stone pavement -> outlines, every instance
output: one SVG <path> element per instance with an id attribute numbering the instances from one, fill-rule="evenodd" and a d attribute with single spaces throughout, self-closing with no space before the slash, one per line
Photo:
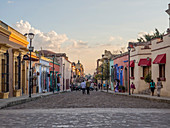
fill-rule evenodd
<path id="1" fill-rule="evenodd" d="M 140 94 L 133 94 L 129 95 L 129 93 L 125 92 L 125 93 L 110 91 L 112 90 L 108 90 L 108 93 L 111 93 L 117 95 L 123 95 L 133 97 L 139 98 L 143 99 L 152 100 L 163 102 L 170 103 L 170 97 L 157 97 L 155 94 L 155 96 Z M 102 90 L 103 92 L 107 92 L 107 90 Z"/>
<path id="2" fill-rule="evenodd" d="M 51 96 L 54 94 L 51 92 L 47 92 L 49 93 L 43 93 L 33 94 L 31 99 L 27 95 L 19 97 L 15 97 L 7 99 L 0 99 L 0 109 L 15 105 L 24 103 L 32 101 L 39 99 L 41 99 L 43 97 Z M 158 101 L 169 103 L 170 103 L 170 98 L 166 97 L 160 97 L 145 95 L 138 94 L 134 94 L 129 96 L 128 93 L 114 93 L 114 92 L 109 90 L 110 95 L 111 94 L 123 96 L 133 97 L 147 100 Z M 81 106 L 74 104 L 70 104 L 70 107 L 84 107 L 86 106 L 82 106 Z M 87 105 L 86 107 L 93 107 L 92 105 L 91 105 L 93 101 Z M 62 99 L 60 103 L 63 107 L 66 104 L 61 102 L 63 102 L 63 101 Z M 103 107 L 112 107 L 112 106 L 108 106 L 103 104 Z M 109 100 L 109 98 L 111 96 L 107 96 L 109 97 L 105 99 L 103 100 Z M 121 107 L 121 105 L 116 105 L 118 106 L 113 106 L 115 107 Z M 96 97 L 95 101 L 96 100 L 98 100 L 95 94 L 94 97 Z M 95 106 L 98 107 L 102 107 L 99 103 L 99 106 Z M 81 99 L 77 99 L 80 103 L 82 101 L 79 101 Z M 57 92 L 56 91 L 54 95 L 58 93 L 59 92 Z M 106 92 L 106 90 L 103 90 L 103 92 Z M 72 99 L 71 98 L 69 102 L 71 102 Z M 129 107 L 134 107 L 132 106 L 126 106 Z M 68 96 L 71 97 L 72 97 L 72 95 Z M 114 99 L 114 95 L 113 98 L 111 99 Z M 87 100 L 87 99 L 88 98 L 84 99 Z M 138 101 L 137 99 L 136 103 Z M 60 98 L 63 96 L 59 97 Z M 157 107 L 160 108 L 162 107 Z M 107 101 L 109 102 L 111 101 Z M 129 100 L 128 102 L 130 102 Z M 55 106 L 57 106 L 56 104 Z M 166 108 L 168 108 L 167 106 Z M 47 100 L 48 102 L 48 99 Z"/>
<path id="3" fill-rule="evenodd" d="M 15 105 L 31 101 L 44 97 L 51 95 L 53 95 L 53 92 L 49 92 L 45 93 L 42 93 L 32 94 L 30 99 L 28 95 L 24 95 L 19 97 L 14 97 L 6 99 L 0 99 L 0 109 Z M 59 92 L 54 92 L 56 94 Z"/>
<path id="4" fill-rule="evenodd" d="M 44 128 L 48 127 L 57 128 L 73 128 L 71 127 L 80 128 L 87 128 L 85 127 L 92 128 L 123 128 L 127 127 L 132 128 L 166 128 L 170 127 L 170 109 L 143 109 L 137 108 L 139 109 L 133 108 L 71 108 L 69 109 L 28 109 L 14 110 L 16 109 L 10 110 L 0 110 L 0 127 L 3 128 Z"/>

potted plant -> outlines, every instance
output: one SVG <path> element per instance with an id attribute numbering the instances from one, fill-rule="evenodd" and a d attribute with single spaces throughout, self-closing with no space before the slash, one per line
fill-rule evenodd
<path id="1" fill-rule="evenodd" d="M 149 72 L 144 78 L 145 82 L 150 84 L 151 80 L 152 76 L 151 78 L 151 72 Z"/>
<path id="2" fill-rule="evenodd" d="M 122 92 L 125 92 L 125 88 L 126 87 L 122 86 Z"/>
<path id="3" fill-rule="evenodd" d="M 122 92 L 122 87 L 121 84 L 118 88 L 119 92 Z"/>

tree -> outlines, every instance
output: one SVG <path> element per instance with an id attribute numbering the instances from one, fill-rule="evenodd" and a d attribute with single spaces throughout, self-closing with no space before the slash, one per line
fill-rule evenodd
<path id="1" fill-rule="evenodd" d="M 150 35 L 150 34 L 145 34 L 145 35 L 143 35 L 143 37 L 137 38 L 138 42 L 142 42 L 143 43 L 143 42 L 147 42 L 157 38 L 160 38 L 163 39 L 164 33 L 160 33 L 159 30 L 157 28 L 155 28 L 155 33 L 153 33 L 153 35 Z M 143 38 L 144 37 L 144 38 Z"/>
<path id="2" fill-rule="evenodd" d="M 149 72 L 144 78 L 144 79 L 146 83 L 150 83 L 151 81 L 151 77 L 152 79 L 151 74 L 151 72 Z"/>

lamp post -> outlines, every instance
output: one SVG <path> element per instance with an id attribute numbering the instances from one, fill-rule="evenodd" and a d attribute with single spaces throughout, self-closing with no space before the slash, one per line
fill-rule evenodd
<path id="1" fill-rule="evenodd" d="M 64 90 L 64 72 L 65 64 L 63 64 L 63 92 Z"/>
<path id="2" fill-rule="evenodd" d="M 108 68 L 109 70 L 108 65 L 108 59 L 106 59 L 107 67 L 107 72 L 106 70 L 107 76 L 106 74 L 107 83 L 106 81 L 107 86 L 106 84 L 107 88 L 107 93 L 108 91 L 108 85 L 109 87 L 108 82 L 109 77 Z"/>
<path id="3" fill-rule="evenodd" d="M 113 72 L 113 64 L 111 67 L 111 83 L 110 81 L 111 85 L 112 89 L 113 88 L 112 84 L 113 84 L 114 73 Z"/>
<path id="4" fill-rule="evenodd" d="M 129 86 L 129 95 L 131 95 L 130 90 L 130 53 L 131 47 L 129 45 L 127 49 L 128 49 L 128 62 L 129 74 L 129 82 L 128 80 Z"/>
<path id="5" fill-rule="evenodd" d="M 53 55 L 52 54 L 53 60 L 53 94 L 54 92 L 54 60 L 55 56 Z"/>
<path id="6" fill-rule="evenodd" d="M 31 99 L 31 90 L 32 86 L 31 88 L 32 84 L 32 76 L 31 69 L 32 71 L 31 64 L 31 52 L 33 52 L 34 48 L 33 46 L 32 48 L 32 39 L 34 38 L 34 34 L 32 33 L 27 33 L 23 35 L 26 36 L 28 35 L 28 37 L 30 40 L 30 45 L 29 49 L 30 55 L 30 63 L 29 76 L 29 96 Z"/>

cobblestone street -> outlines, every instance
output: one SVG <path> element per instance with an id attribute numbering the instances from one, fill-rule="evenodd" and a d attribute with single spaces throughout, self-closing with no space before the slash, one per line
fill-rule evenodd
<path id="1" fill-rule="evenodd" d="M 90 95 L 83 95 L 80 91 L 70 92 L 57 94 L 49 96 L 33 101 L 0 110 L 0 127 L 5 128 L 9 128 L 13 127 L 22 128 L 28 127 L 29 128 L 39 127 L 43 128 L 48 127 L 69 128 L 73 127 L 80 128 L 88 127 L 93 128 L 110 128 L 117 127 L 121 128 L 128 127 L 130 128 L 135 127 L 144 128 L 142 127 L 165 128 L 170 127 L 170 104 L 154 101 L 147 100 L 125 96 L 118 95 L 92 91 Z"/>
<path id="2" fill-rule="evenodd" d="M 64 108 L 169 108 L 170 110 L 170 104 L 154 101 L 150 100 L 146 100 L 132 97 L 116 95 L 115 94 L 111 94 L 98 91 L 99 92 L 92 91 L 91 90 L 90 95 L 82 95 L 81 91 L 72 91 L 74 92 L 62 93 L 54 95 L 53 95 L 43 98 L 23 104 L 7 108 L 8 109 L 45 109 Z"/>

